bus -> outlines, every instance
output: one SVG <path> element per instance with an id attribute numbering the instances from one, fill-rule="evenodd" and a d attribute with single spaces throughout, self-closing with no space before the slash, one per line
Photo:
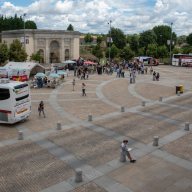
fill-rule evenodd
<path id="1" fill-rule="evenodd" d="M 177 66 L 184 66 L 182 67 L 192 66 L 192 54 L 186 55 L 188 54 L 173 54 L 172 63 L 172 65 Z"/>
<path id="2" fill-rule="evenodd" d="M 22 120 L 30 116 L 31 112 L 31 105 L 30 92 L 30 88 L 28 84 L 26 83 L 15 81 L 11 81 L 8 79 L 0 79 L 0 123 L 9 124 L 13 124 Z"/>

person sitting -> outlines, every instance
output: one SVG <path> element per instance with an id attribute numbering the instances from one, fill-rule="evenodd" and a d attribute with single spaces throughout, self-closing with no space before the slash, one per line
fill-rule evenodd
<path id="1" fill-rule="evenodd" d="M 156 78 L 157 81 L 159 81 L 159 73 L 157 73 Z"/>
<path id="2" fill-rule="evenodd" d="M 47 85 L 47 78 L 44 79 L 44 84 Z"/>

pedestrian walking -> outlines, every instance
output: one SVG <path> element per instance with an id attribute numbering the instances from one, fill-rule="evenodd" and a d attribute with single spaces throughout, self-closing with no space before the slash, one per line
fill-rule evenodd
<path id="1" fill-rule="evenodd" d="M 39 110 L 39 117 L 41 117 L 41 111 L 43 114 L 45 119 L 44 108 L 44 104 L 42 100 L 39 105 L 38 112 Z"/>
<path id="2" fill-rule="evenodd" d="M 86 86 L 83 82 L 82 85 L 82 96 L 84 96 L 85 95 L 86 97 L 85 89 L 86 91 Z"/>
<path id="3" fill-rule="evenodd" d="M 127 148 L 126 147 L 127 142 L 128 144 L 128 140 L 124 140 L 122 144 L 121 143 L 122 153 L 129 158 L 131 163 L 135 163 L 137 161 L 133 159 L 132 158 Z"/>

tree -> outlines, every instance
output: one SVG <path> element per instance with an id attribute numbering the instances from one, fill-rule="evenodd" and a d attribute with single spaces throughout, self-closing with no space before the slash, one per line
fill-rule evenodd
<path id="1" fill-rule="evenodd" d="M 157 38 L 157 37 L 153 30 L 146 30 L 148 31 L 144 31 L 143 33 L 140 33 L 139 44 L 140 48 L 143 47 L 145 47 L 145 53 L 147 49 L 149 44 L 156 44 Z"/>
<path id="2" fill-rule="evenodd" d="M 163 45 L 163 46 L 158 47 L 157 51 L 158 53 L 158 57 L 163 59 L 164 58 L 168 56 L 169 54 L 169 52 L 166 46 L 167 45 Z"/>
<path id="3" fill-rule="evenodd" d="M 96 42 L 100 44 L 101 44 L 102 40 L 102 36 L 97 36 Z"/>
<path id="4" fill-rule="evenodd" d="M 170 26 L 166 26 L 162 25 L 160 26 L 155 26 L 153 29 L 153 30 L 155 33 L 157 37 L 157 42 L 158 46 L 161 46 L 166 45 L 168 49 L 171 46 L 167 45 L 167 40 L 170 40 L 171 36 L 170 38 L 171 34 L 171 28 Z M 172 32 L 172 40 L 176 41 L 175 42 L 176 45 L 177 38 L 177 34 L 176 36 L 175 32 Z M 174 45 L 172 45 L 172 50 L 174 47 Z"/>
<path id="5" fill-rule="evenodd" d="M 96 57 L 99 58 L 100 61 L 100 58 L 103 58 L 103 52 L 101 47 L 100 44 L 97 44 L 92 50 L 92 54 Z"/>
<path id="6" fill-rule="evenodd" d="M 114 56 L 116 56 L 118 52 L 118 48 L 113 44 L 110 49 L 110 58 L 112 59 L 116 57 Z M 108 47 L 105 53 L 105 57 L 108 58 L 109 56 L 109 49 Z"/>
<path id="7" fill-rule="evenodd" d="M 68 28 L 66 29 L 69 31 L 74 31 L 74 28 L 72 24 L 69 24 Z"/>
<path id="8" fill-rule="evenodd" d="M 186 41 L 187 36 L 186 35 L 182 35 L 177 38 L 177 42 L 179 45 L 180 47 L 181 45 L 182 44 L 187 42 L 187 39 Z"/>
<path id="9" fill-rule="evenodd" d="M 190 33 L 187 37 L 186 39 L 188 44 L 191 45 L 192 45 L 192 33 Z"/>
<path id="10" fill-rule="evenodd" d="M 126 60 L 129 60 L 133 58 L 134 57 L 134 53 L 129 46 L 125 46 L 121 51 L 120 49 L 120 57 Z"/>
<path id="11" fill-rule="evenodd" d="M 90 33 L 87 33 L 84 38 L 84 40 L 87 44 L 87 42 L 92 42 L 93 40 L 93 36 L 92 38 Z"/>
<path id="12" fill-rule="evenodd" d="M 5 62 L 5 61 L 9 59 L 8 51 L 8 47 L 5 41 L 4 41 L 2 45 L 0 47 L 0 65 Z"/>
<path id="13" fill-rule="evenodd" d="M 147 56 L 154 57 L 152 58 L 157 58 L 158 57 L 157 50 L 157 45 L 155 44 L 149 44 L 146 52 Z"/>
<path id="14" fill-rule="evenodd" d="M 187 54 L 192 53 L 192 46 L 188 46 L 190 45 L 186 46 L 183 46 L 182 48 L 182 52 L 183 54 Z"/>
<path id="15" fill-rule="evenodd" d="M 22 62 L 26 60 L 28 55 L 27 54 L 23 48 L 21 42 L 20 44 L 20 40 L 16 39 L 15 39 L 11 45 L 10 43 L 9 56 L 9 60 L 17 62 Z"/>
<path id="16" fill-rule="evenodd" d="M 123 49 L 124 46 L 126 46 L 126 37 L 121 29 L 112 27 L 111 30 L 111 37 L 113 41 L 114 42 L 110 42 L 112 43 L 119 49 Z M 107 35 L 107 37 L 110 37 L 110 30 Z M 109 47 L 109 43 L 107 43 L 108 48 Z"/>
<path id="17" fill-rule="evenodd" d="M 40 62 L 43 58 L 40 54 L 40 49 L 39 52 L 38 50 L 36 54 L 32 53 L 30 57 L 30 61 L 34 60 L 35 62 L 38 61 L 39 61 L 40 64 Z"/>
<path id="18" fill-rule="evenodd" d="M 143 48 L 139 48 L 138 52 L 138 56 L 144 56 L 145 47 L 141 47 Z"/>
<path id="19" fill-rule="evenodd" d="M 138 43 L 138 37 L 136 35 L 132 35 L 130 38 L 131 42 L 130 41 L 130 46 L 131 50 L 135 52 L 136 54 L 138 51 L 138 45 L 139 41 Z"/>
<path id="20" fill-rule="evenodd" d="M 182 52 L 181 49 L 177 48 L 176 46 L 172 51 L 171 54 L 173 57 L 173 54 L 177 54 Z"/>
<path id="21" fill-rule="evenodd" d="M 28 21 L 25 22 L 25 28 L 28 29 L 37 29 L 37 26 L 35 22 L 33 21 L 28 20 Z"/>
<path id="22" fill-rule="evenodd" d="M 129 35 L 127 35 L 126 40 L 127 43 L 131 44 L 131 36 Z"/>

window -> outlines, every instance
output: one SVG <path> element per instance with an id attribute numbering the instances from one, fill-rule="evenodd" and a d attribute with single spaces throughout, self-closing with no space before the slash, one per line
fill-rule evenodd
<path id="1" fill-rule="evenodd" d="M 19 101 L 25 99 L 29 97 L 29 94 L 18 98 L 16 98 L 16 101 Z"/>
<path id="2" fill-rule="evenodd" d="M 6 100 L 10 98 L 10 94 L 9 89 L 0 88 L 0 100 Z"/>
<path id="3" fill-rule="evenodd" d="M 15 86 L 14 89 L 20 89 L 28 86 L 28 84 L 20 84 L 22 85 Z"/>

